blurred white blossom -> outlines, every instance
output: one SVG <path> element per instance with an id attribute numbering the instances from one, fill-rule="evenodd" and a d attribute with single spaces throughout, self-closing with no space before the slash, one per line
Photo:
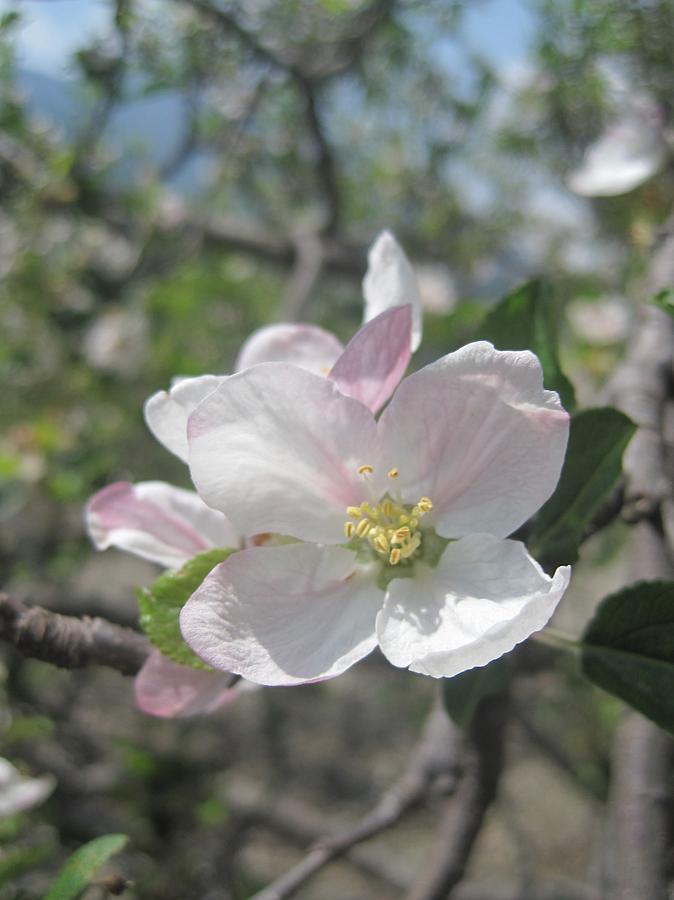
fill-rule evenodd
<path id="1" fill-rule="evenodd" d="M 0 819 L 5 818 L 30 809 L 42 803 L 52 792 L 56 785 L 56 781 L 52 775 L 46 775 L 35 778 L 24 776 L 7 760 L 0 756 Z"/>
<path id="2" fill-rule="evenodd" d="M 455 308 L 457 301 L 456 287 L 450 271 L 446 266 L 439 264 L 435 265 L 427 264 L 414 267 L 423 309 L 432 314 L 445 314 L 450 312 Z"/>
<path id="3" fill-rule="evenodd" d="M 96 319 L 84 337 L 83 352 L 85 359 L 92 368 L 121 375 L 127 377 L 133 377 L 139 370 L 145 358 L 147 350 L 147 322 L 142 313 L 125 309 L 120 306 L 105 311 Z"/>
<path id="4" fill-rule="evenodd" d="M 572 328 L 578 337 L 591 344 L 608 345 L 622 342 L 627 336 L 630 328 L 631 316 L 630 310 L 624 298 L 614 295 L 608 295 L 593 301 L 577 300 L 569 304 L 567 308 L 567 316 Z"/>

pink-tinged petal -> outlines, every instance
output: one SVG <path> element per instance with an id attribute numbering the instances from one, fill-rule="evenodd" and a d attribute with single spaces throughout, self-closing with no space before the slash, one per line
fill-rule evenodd
<path id="1" fill-rule="evenodd" d="M 263 362 L 289 362 L 316 374 L 327 375 L 335 362 L 343 351 L 343 345 L 334 335 L 318 326 L 303 324 L 280 323 L 271 325 L 258 329 L 244 342 L 237 359 L 235 368 L 237 372 Z"/>
<path id="2" fill-rule="evenodd" d="M 414 503 L 420 496 L 429 496 L 435 507 L 424 521 L 446 537 L 455 538 L 478 531 L 505 538 L 530 517 L 552 493 L 558 481 L 568 440 L 569 416 L 562 408 L 556 393 L 544 390 L 539 360 L 529 351 L 497 351 L 487 342 L 477 342 L 459 349 L 403 380 L 379 421 L 379 430 L 387 468 L 398 467 L 400 476 L 396 484 L 405 502 Z"/>
<path id="3" fill-rule="evenodd" d="M 145 403 L 144 412 L 146 423 L 152 433 L 159 442 L 186 463 L 188 456 L 187 431 L 187 422 L 190 414 L 205 397 L 221 384 L 227 376 L 204 375 L 199 377 L 181 379 L 171 386 L 169 391 L 160 391 L 151 396 Z"/>
<path id="4" fill-rule="evenodd" d="M 375 584 L 371 573 L 357 570 L 355 554 L 342 548 L 297 543 L 284 546 L 247 549 L 235 554 L 214 569 L 188 601 L 181 613 L 181 630 L 188 644 L 212 667 L 236 673 L 255 683 L 269 685 L 289 685 L 330 678 L 340 674 L 370 652 L 376 644 L 374 629 L 375 618 L 383 600 L 383 593 Z"/>
<path id="5" fill-rule="evenodd" d="M 663 167 L 666 157 L 666 148 L 660 116 L 654 107 L 646 105 L 630 110 L 587 149 L 581 165 L 568 176 L 567 184 L 574 193 L 588 197 L 620 195 L 631 191 L 646 181 Z"/>
<path id="6" fill-rule="evenodd" d="M 489 535 L 472 535 L 449 544 L 436 568 L 417 565 L 414 579 L 396 579 L 390 583 L 383 609 L 377 618 L 377 635 L 382 651 L 393 664 L 435 677 L 451 677 L 471 668 L 484 665 L 506 653 L 547 624 L 568 585 L 571 567 L 561 567 L 551 579 L 528 554 L 523 544 L 513 541 L 502 541 Z"/>
<path id="7" fill-rule="evenodd" d="M 94 545 L 101 550 L 112 546 L 169 568 L 177 568 L 192 557 L 214 547 L 237 547 L 241 542 L 231 524 L 223 514 L 206 506 L 196 493 L 171 486 L 161 482 L 147 482 L 136 484 L 118 482 L 105 487 L 90 499 L 85 510 L 85 523 Z"/>
<path id="8" fill-rule="evenodd" d="M 232 703 L 241 694 L 240 681 L 230 687 L 232 676 L 228 673 L 200 670 L 177 664 L 155 650 L 150 655 L 134 681 L 134 694 L 137 707 L 146 714 L 164 718 L 180 718 L 211 713 Z"/>
<path id="9" fill-rule="evenodd" d="M 390 308 L 410 304 L 412 311 L 411 351 L 414 352 L 420 344 L 422 333 L 422 310 L 421 299 L 415 274 L 403 250 L 390 232 L 384 231 L 378 237 L 368 253 L 368 269 L 363 281 L 363 289 L 365 301 L 364 321 L 368 322 Z"/>
<path id="10" fill-rule="evenodd" d="M 193 480 L 202 498 L 214 508 L 223 509 L 242 534 L 273 532 L 318 542 L 342 543 L 346 507 L 368 499 L 367 487 L 357 470 L 360 465 L 370 463 L 379 454 L 375 418 L 362 404 L 342 394 L 332 381 L 284 363 L 264 363 L 230 377 L 198 407 L 189 420 L 190 466 Z"/>
<path id="11" fill-rule="evenodd" d="M 24 776 L 6 759 L 0 757 L 0 819 L 6 818 L 28 810 L 42 803 L 53 791 L 56 785 L 56 779 L 50 775 L 45 775 L 35 778 Z"/>
<path id="12" fill-rule="evenodd" d="M 411 306 L 405 305 L 387 310 L 363 326 L 349 343 L 335 364 L 329 376 L 344 393 L 359 401 L 376 413 L 390 397 L 406 370 L 411 354 L 411 339 L 412 319 Z"/>

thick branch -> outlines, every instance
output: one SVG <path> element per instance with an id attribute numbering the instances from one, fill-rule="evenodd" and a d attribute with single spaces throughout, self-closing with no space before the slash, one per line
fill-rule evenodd
<path id="1" fill-rule="evenodd" d="M 652 518 L 639 521 L 633 527 L 632 568 L 635 579 L 672 579 L 674 572 L 670 552 L 659 526 L 664 504 L 672 502 L 671 475 L 666 465 L 663 435 L 666 405 L 671 395 L 674 354 L 674 324 L 670 315 L 651 305 L 644 307 L 640 328 L 626 358 L 613 383 L 615 402 L 640 425 L 625 456 L 626 497 L 631 500 L 637 513 L 649 512 Z M 615 736 L 612 760 L 611 815 L 613 852 L 607 866 L 607 896 L 614 900 L 662 900 L 667 894 L 666 860 L 669 838 L 667 799 L 673 752 L 672 740 L 652 723 L 635 712 L 627 711 Z M 653 257 L 647 281 L 648 294 L 674 283 L 674 228 L 672 224 Z"/>
<path id="2" fill-rule="evenodd" d="M 68 669 L 80 668 L 90 663 L 96 663 L 110 667 L 126 675 L 136 674 L 146 660 L 150 647 L 146 638 L 133 630 L 114 625 L 104 619 L 85 617 L 81 619 L 51 612 L 40 607 L 30 607 L 4 593 L 0 593 L 0 636 L 12 644 L 25 655 Z"/>
<path id="3" fill-rule="evenodd" d="M 375 808 L 351 828 L 336 836 L 322 838 L 312 847 L 301 862 L 255 896 L 250 900 L 284 900 L 293 896 L 311 878 L 327 865 L 358 844 L 397 824 L 403 816 L 428 796 L 434 789 L 449 792 L 455 788 L 459 760 L 460 733 L 449 721 L 443 708 L 438 704 L 432 712 L 406 771 L 400 780 L 385 793 Z"/>
<path id="4" fill-rule="evenodd" d="M 327 207 L 327 215 L 322 230 L 322 234 L 331 235 L 335 233 L 339 225 L 341 217 L 341 201 L 334 155 L 333 150 L 328 141 L 321 118 L 316 90 L 311 81 L 304 79 L 297 81 L 304 94 L 306 104 L 308 125 L 315 143 L 317 154 L 316 168 L 322 191 Z"/>

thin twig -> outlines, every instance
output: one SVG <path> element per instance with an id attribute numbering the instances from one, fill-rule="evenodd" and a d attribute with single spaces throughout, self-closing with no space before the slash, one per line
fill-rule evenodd
<path id="1" fill-rule="evenodd" d="M 472 849 L 483 824 L 485 816 L 496 794 L 503 765 L 503 738 L 508 715 L 508 704 L 503 694 L 484 699 L 477 709 L 467 736 L 467 746 L 464 752 L 464 771 L 455 794 L 447 802 L 447 807 L 434 848 L 407 896 L 407 900 L 444 900 L 463 878 Z"/>
<path id="2" fill-rule="evenodd" d="M 256 895 L 250 900 L 285 900 L 295 895 L 298 890 L 326 866 L 356 845 L 373 837 L 398 823 L 402 817 L 432 793 L 434 789 L 447 793 L 455 789 L 460 758 L 461 733 L 448 719 L 443 707 L 438 703 L 431 713 L 405 773 L 382 797 L 375 807 L 352 827 L 338 835 L 320 839 L 309 851 L 302 861 Z"/>

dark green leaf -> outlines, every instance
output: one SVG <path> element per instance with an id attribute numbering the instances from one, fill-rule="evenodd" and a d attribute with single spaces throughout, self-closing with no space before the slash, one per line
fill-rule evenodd
<path id="1" fill-rule="evenodd" d="M 674 316 L 674 289 L 664 289 L 654 296 L 651 301 L 655 305 L 666 311 L 671 315 Z"/>
<path id="2" fill-rule="evenodd" d="M 553 317 L 553 306 L 549 289 L 538 279 L 524 284 L 509 294 L 488 313 L 481 330 L 482 339 L 491 341 L 498 350 L 532 350 L 538 357 L 543 368 L 545 387 L 558 392 L 565 408 L 570 411 L 575 406 L 575 393 L 572 385 L 563 373 L 558 360 L 556 336 Z"/>
<path id="3" fill-rule="evenodd" d="M 183 640 L 179 626 L 179 615 L 182 607 L 214 567 L 230 555 L 231 549 L 218 548 L 201 554 L 192 559 L 176 572 L 165 572 L 154 583 L 150 589 L 138 589 L 138 599 L 140 607 L 140 624 L 153 644 L 166 656 L 178 663 L 196 668 L 208 668 Z"/>
<path id="4" fill-rule="evenodd" d="M 443 699 L 448 715 L 460 726 L 464 728 L 468 726 L 481 700 L 505 690 L 511 677 L 512 663 L 509 655 L 504 655 L 485 666 L 473 668 L 451 678 L 443 680 Z"/>
<path id="5" fill-rule="evenodd" d="M 582 641 L 582 663 L 585 674 L 597 685 L 635 708 L 669 732 L 674 733 L 674 582 L 644 582 L 629 587 L 604 599 L 584 633 Z"/>
<path id="6" fill-rule="evenodd" d="M 585 528 L 615 486 L 621 474 L 623 453 L 636 427 L 629 418 L 615 409 L 606 407 L 585 410 L 572 416 L 569 442 L 565 462 L 557 489 L 536 517 L 527 543 L 532 554 L 546 568 L 551 569 L 559 565 L 575 562 Z"/>
<path id="7" fill-rule="evenodd" d="M 128 836 L 121 834 L 111 834 L 96 838 L 78 849 L 69 859 L 60 871 L 44 900 L 75 900 L 90 883 L 92 879 L 111 856 L 117 853 L 124 847 L 128 840 Z"/>

